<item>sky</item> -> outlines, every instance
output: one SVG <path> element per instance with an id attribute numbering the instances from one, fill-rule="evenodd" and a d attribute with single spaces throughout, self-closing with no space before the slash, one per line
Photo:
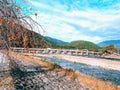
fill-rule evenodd
<path id="1" fill-rule="evenodd" d="M 45 36 L 49 36 L 57 39 L 69 42 L 76 40 L 84 40 L 91 41 L 95 43 L 98 43 L 102 41 L 109 40 L 116 40 L 120 39 L 120 0 L 28 0 L 29 2 L 29 4 L 25 5 L 21 4 L 21 2 L 19 2 L 22 8 L 25 9 L 24 12 L 29 15 L 40 24 L 41 24 L 45 31 L 46 32 L 42 32 L 41 30 L 41 34 Z M 37 17 L 33 14 L 36 13 L 38 14 Z M 32 11 L 29 10 L 30 7 L 32 7 Z M 36 27 L 35 31 L 38 32 L 37 28 Z"/>

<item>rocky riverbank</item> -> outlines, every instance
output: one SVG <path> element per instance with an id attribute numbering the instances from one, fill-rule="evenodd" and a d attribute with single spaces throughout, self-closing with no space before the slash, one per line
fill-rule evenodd
<path id="1" fill-rule="evenodd" d="M 0 72 L 0 90 L 15 90 L 14 85 L 12 80 L 13 80 L 10 74 L 10 72 Z"/>
<path id="2" fill-rule="evenodd" d="M 9 55 L 11 57 L 11 61 L 10 66 L 12 66 L 11 73 L 10 73 L 12 77 L 13 87 L 14 85 L 15 90 L 120 90 L 120 88 L 117 86 L 111 83 L 105 82 L 95 78 L 81 74 L 70 69 L 64 69 L 59 66 L 55 64 L 50 63 L 46 61 L 36 58 L 30 56 L 26 56 L 21 54 L 13 53 L 15 52 L 10 52 Z M 6 89 L 9 90 L 11 89 Z M 12 90 L 14 90 L 13 88 Z"/>
<path id="3" fill-rule="evenodd" d="M 79 83 L 80 82 L 76 80 L 78 79 L 74 79 L 74 80 L 69 77 L 65 76 L 65 74 L 60 74 L 61 72 L 61 70 L 44 70 L 40 72 L 22 72 L 18 70 L 14 71 L 10 73 L 12 74 L 15 87 L 18 90 L 94 90 L 89 87 L 83 85 Z"/>
<path id="4" fill-rule="evenodd" d="M 8 54 L 4 51 L 0 51 L 0 90 L 14 90 L 14 85 L 12 81 L 12 78 L 10 74 L 9 61 L 8 57 L 5 55 Z"/>
<path id="5" fill-rule="evenodd" d="M 18 53 L 17 58 L 20 58 L 18 59 L 23 61 L 20 62 L 20 60 L 19 63 L 15 62 L 19 60 L 15 60 L 16 61 L 12 62 L 12 67 L 14 63 L 15 64 L 20 64 L 14 66 L 15 68 L 12 69 L 11 76 L 12 74 L 14 84 L 16 89 L 19 90 L 94 90 L 88 86 L 84 85 L 85 84 L 80 83 L 76 77 L 73 78 L 74 73 L 70 71 L 64 70 L 59 66 L 55 64 L 50 63 L 39 59 L 39 62 L 38 59 L 26 56 L 20 55 Z M 23 67 L 22 65 L 24 65 L 24 67 L 27 67 L 31 65 L 32 69 L 33 70 L 35 70 L 35 71 L 27 70 L 19 68 L 20 66 L 21 64 L 21 67 Z M 38 72 L 34 69 L 39 66 L 38 65 L 38 64 L 40 65 L 39 69 L 37 68 Z M 12 55 L 12 59 L 15 59 L 14 55 L 13 57 Z M 34 67 L 32 67 L 33 66 L 32 63 L 34 61 Z M 22 63 L 24 62 L 25 63 L 23 64 L 20 63 Z M 37 66 L 35 67 L 35 64 Z M 27 64 L 25 64 L 26 63 L 27 61 Z M 30 60 L 31 59 L 33 60 Z"/>

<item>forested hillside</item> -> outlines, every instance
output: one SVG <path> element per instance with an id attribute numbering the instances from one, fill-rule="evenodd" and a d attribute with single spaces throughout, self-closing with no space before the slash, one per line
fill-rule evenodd
<path id="1" fill-rule="evenodd" d="M 31 31 L 20 25 L 13 23 L 15 22 L 5 23 L 6 22 L 4 18 L 2 21 L 2 25 L 0 25 L 0 32 L 2 37 L 9 47 L 23 47 L 27 48 L 30 47 L 28 48 L 35 47 L 41 47 L 39 48 L 51 47 L 51 43 L 45 38 L 41 35 L 33 31 Z"/>
<path id="2" fill-rule="evenodd" d="M 46 36 L 45 38 L 53 44 L 56 45 L 67 45 L 69 43 L 67 42 L 53 38 Z"/>
<path id="3" fill-rule="evenodd" d="M 97 50 L 101 48 L 97 45 L 93 43 L 92 42 L 79 40 L 80 41 L 74 41 L 67 45 L 69 47 L 79 49 L 84 49 L 93 50 Z"/>

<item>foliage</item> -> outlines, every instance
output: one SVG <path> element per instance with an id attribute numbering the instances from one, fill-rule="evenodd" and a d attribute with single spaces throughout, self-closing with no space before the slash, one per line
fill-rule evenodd
<path id="1" fill-rule="evenodd" d="M 29 30 L 21 26 L 21 30 L 20 31 L 16 29 L 11 29 L 3 31 L 5 32 L 2 31 L 1 33 L 5 40 L 6 40 L 9 47 L 21 47 L 30 48 L 37 47 L 35 48 L 39 47 L 43 48 L 47 47 L 51 47 L 51 43 L 46 40 L 43 36 L 39 34 Z M 5 27 L 4 29 L 6 29 Z M 10 32 L 12 33 L 9 33 Z"/>
<path id="2" fill-rule="evenodd" d="M 12 46 L 16 46 L 21 47 L 21 46 L 23 47 L 24 46 L 25 48 L 29 47 L 42 46 L 40 41 L 41 40 L 34 37 L 36 36 L 33 36 L 37 33 L 33 32 L 34 30 L 34 26 L 38 26 L 38 30 L 40 26 L 42 29 L 41 25 L 40 25 L 36 22 L 29 16 L 25 15 L 22 9 L 16 4 L 16 0 L 0 0 L 0 40 L 4 41 L 1 43 L 3 44 L 2 46 L 0 42 L 0 48 L 1 48 L 5 46 L 7 47 L 4 47 L 8 49 Z M 24 0 L 20 0 L 20 1 L 24 3 Z M 35 16 L 37 16 L 37 14 L 35 11 Z M 30 11 L 32 10 L 30 7 Z"/>
<path id="3" fill-rule="evenodd" d="M 62 68 L 62 67 L 55 63 L 53 64 L 52 65 L 53 70 L 54 69 L 58 69 Z"/>
<path id="4" fill-rule="evenodd" d="M 108 53 L 112 54 L 111 53 L 119 51 L 118 50 L 114 45 L 110 45 L 103 48 L 105 49 L 104 52 Z"/>
<path id="5" fill-rule="evenodd" d="M 85 49 L 92 50 L 96 51 L 96 50 L 100 49 L 100 47 L 93 43 L 88 41 L 74 41 L 66 45 L 60 45 L 56 47 L 60 48 L 73 49 Z"/>

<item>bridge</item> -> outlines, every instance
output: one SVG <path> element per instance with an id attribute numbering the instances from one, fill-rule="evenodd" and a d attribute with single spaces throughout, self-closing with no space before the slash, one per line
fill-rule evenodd
<path id="1" fill-rule="evenodd" d="M 27 48 L 29 49 L 25 48 L 11 48 L 12 51 L 22 53 L 31 54 L 35 54 L 33 55 L 38 54 L 61 54 L 65 55 L 63 54 L 68 55 L 73 55 L 80 56 L 78 55 L 92 56 L 99 56 L 99 52 L 90 51 L 86 49 L 78 50 L 80 49 L 53 49 L 49 48 L 45 49 L 46 48 L 42 49 L 44 48 Z"/>

